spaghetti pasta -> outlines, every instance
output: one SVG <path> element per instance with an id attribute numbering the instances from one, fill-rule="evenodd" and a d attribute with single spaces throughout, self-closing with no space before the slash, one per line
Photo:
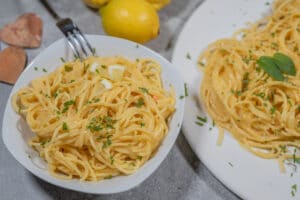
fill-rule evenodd
<path id="1" fill-rule="evenodd" d="M 248 27 L 237 31 L 232 38 L 218 40 L 209 45 L 207 49 L 199 56 L 199 68 L 204 71 L 204 77 L 202 82 L 200 91 L 201 97 L 209 114 L 220 129 L 227 129 L 238 142 L 242 146 L 257 156 L 268 159 L 278 159 L 282 169 L 283 161 L 293 158 L 294 162 L 300 157 L 298 148 L 300 147 L 300 64 L 300 0 L 276 0 L 273 5 L 272 15 L 266 17 L 253 24 Z M 288 56 L 294 61 L 297 72 L 295 76 L 289 75 L 285 75 L 285 81 L 274 80 L 257 64 L 257 60 L 262 56 L 271 56 L 278 52 L 281 52 Z"/>
<path id="2" fill-rule="evenodd" d="M 115 176 L 132 174 L 151 158 L 168 132 L 168 121 L 175 110 L 175 95 L 173 90 L 167 91 L 163 88 L 160 76 L 161 70 L 159 63 L 150 59 L 143 59 L 131 61 L 123 57 L 90 57 L 82 61 L 78 59 L 72 62 L 65 63 L 53 72 L 32 81 L 30 85 L 19 90 L 15 95 L 12 103 L 15 110 L 25 117 L 27 123 L 36 136 L 29 141 L 30 145 L 39 152 L 40 156 L 47 162 L 49 171 L 56 177 L 67 179 L 78 178 L 82 180 L 93 181 L 109 178 Z"/>

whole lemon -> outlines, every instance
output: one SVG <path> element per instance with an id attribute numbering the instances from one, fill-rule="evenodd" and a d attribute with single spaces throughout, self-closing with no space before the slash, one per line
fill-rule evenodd
<path id="1" fill-rule="evenodd" d="M 125 38 L 139 43 L 144 43 L 154 38 L 158 35 L 159 31 L 159 18 L 155 10 L 151 4 L 144 0 L 111 0 L 109 3 L 100 9 L 100 13 L 102 16 L 102 21 L 103 27 L 106 33 L 113 36 Z"/>
<path id="2" fill-rule="evenodd" d="M 103 5 L 109 1 L 110 0 L 83 0 L 87 5 L 93 8 L 99 8 Z"/>
<path id="3" fill-rule="evenodd" d="M 158 10 L 162 9 L 164 7 L 170 3 L 170 0 L 147 0 L 150 4 L 151 2 L 152 7 L 153 5 L 155 9 Z"/>

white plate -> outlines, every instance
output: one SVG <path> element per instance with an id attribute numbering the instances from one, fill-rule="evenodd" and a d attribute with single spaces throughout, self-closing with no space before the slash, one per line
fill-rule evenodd
<path id="1" fill-rule="evenodd" d="M 298 183 L 298 188 L 300 185 L 300 172 L 298 172 L 292 177 L 290 177 L 290 172 L 280 174 L 278 162 L 274 160 L 267 160 L 256 157 L 244 149 L 227 133 L 221 146 L 216 145 L 218 130 L 214 127 L 210 132 L 211 120 L 203 127 L 195 125 L 196 115 L 204 116 L 208 116 L 203 109 L 203 105 L 198 106 L 199 87 L 202 74 L 197 68 L 197 60 L 199 55 L 206 47 L 210 43 L 217 39 L 231 36 L 234 31 L 241 27 L 245 27 L 247 22 L 254 22 L 270 12 L 271 8 L 267 1 L 255 0 L 207 0 L 195 11 L 184 27 L 177 41 L 173 56 L 172 62 L 177 66 L 183 75 L 190 94 L 186 100 L 185 111 L 185 115 L 183 125 L 183 132 L 194 151 L 204 164 L 209 168 L 211 172 L 229 188 L 239 196 L 246 199 L 294 199 L 299 198 L 300 190 L 293 198 L 291 194 L 291 186 Z M 187 58 L 186 54 L 190 54 L 191 59 Z"/>
<path id="2" fill-rule="evenodd" d="M 49 71 L 53 71 L 57 67 L 61 65 L 60 57 L 69 57 L 70 51 L 64 39 L 60 39 L 51 45 L 38 55 L 20 76 L 11 93 L 5 109 L 2 131 L 3 140 L 5 145 L 15 158 L 18 161 L 27 169 L 35 175 L 44 180 L 55 185 L 70 189 L 88 193 L 101 194 L 115 193 L 125 191 L 134 187 L 142 182 L 154 172 L 165 158 L 173 145 L 178 135 L 183 118 L 184 108 L 184 101 L 177 98 L 176 105 L 176 110 L 169 124 L 169 132 L 153 158 L 152 158 L 134 174 L 129 176 L 123 176 L 115 177 L 109 180 L 105 180 L 96 182 L 84 182 L 76 180 L 61 180 L 51 176 L 45 168 L 45 164 L 42 160 L 32 148 L 28 146 L 27 141 L 34 135 L 30 130 L 23 119 L 13 111 L 11 104 L 12 95 L 20 88 L 30 83 L 31 80 L 44 74 L 41 69 L 44 68 Z M 96 49 L 98 55 L 105 56 L 109 56 L 122 55 L 130 59 L 143 58 L 151 58 L 159 62 L 162 68 L 162 76 L 164 87 L 169 88 L 169 83 L 174 86 L 177 97 L 184 93 L 183 80 L 177 69 L 168 61 L 161 56 L 147 48 L 130 41 L 111 37 L 95 35 L 86 36 L 90 42 Z M 39 67 L 40 71 L 38 72 L 34 70 L 35 65 Z"/>

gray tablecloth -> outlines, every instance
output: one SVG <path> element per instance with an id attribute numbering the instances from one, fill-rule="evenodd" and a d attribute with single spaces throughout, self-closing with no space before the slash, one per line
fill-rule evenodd
<path id="1" fill-rule="evenodd" d="M 95 200 L 106 199 L 128 199 L 132 200 L 137 199 L 169 199 L 173 200 L 178 199 L 201 199 L 205 200 L 212 199 L 239 199 L 215 178 L 194 154 L 185 139 L 181 132 L 176 143 L 167 157 L 158 170 L 139 186 L 129 191 L 117 194 L 109 195 L 91 195 L 63 189 L 45 182 L 34 176 L 19 164 L 12 156 L 5 147 L 2 140 L 0 140 L 0 200 L 35 200 L 64 199 L 68 200 L 91 199 Z M 171 4 L 160 12 L 161 28 L 159 37 L 145 45 L 160 53 L 170 61 L 174 45 L 184 23 L 195 8 L 201 4 L 202 0 L 172 0 Z M 16 19 L 16 17 L 25 12 L 34 12 L 38 14 L 42 17 L 44 24 L 43 42 L 40 48 L 31 50 L 27 49 L 28 63 L 41 51 L 56 40 L 63 36 L 56 27 L 53 19 L 41 5 L 38 0 L 1 0 L 0 9 L 0 27 L 7 23 Z M 104 34 L 101 26 L 101 22 L 97 12 L 87 8 L 80 0 L 49 0 L 57 12 L 63 16 L 71 17 L 85 33 L 92 34 Z M 0 82 L 0 127 L 5 126 L 2 122 L 4 109 L 12 86 Z M 0 133 L 2 136 L 2 127 Z"/>

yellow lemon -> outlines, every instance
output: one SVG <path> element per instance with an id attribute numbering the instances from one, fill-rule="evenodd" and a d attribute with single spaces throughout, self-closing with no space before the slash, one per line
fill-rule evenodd
<path id="1" fill-rule="evenodd" d="M 155 9 L 158 10 L 159 10 L 164 7 L 170 3 L 170 0 L 147 0 L 150 4 L 151 2 L 152 7 L 153 5 Z"/>
<path id="2" fill-rule="evenodd" d="M 103 5 L 109 1 L 110 0 L 83 0 L 87 5 L 93 8 L 99 8 Z"/>
<path id="3" fill-rule="evenodd" d="M 102 16 L 102 21 L 103 27 L 106 33 L 113 36 L 125 38 L 140 43 L 144 43 L 154 38 L 158 35 L 159 31 L 159 18 L 154 8 L 151 4 L 144 0 L 111 0 L 109 3 L 100 9 L 100 13 Z"/>

